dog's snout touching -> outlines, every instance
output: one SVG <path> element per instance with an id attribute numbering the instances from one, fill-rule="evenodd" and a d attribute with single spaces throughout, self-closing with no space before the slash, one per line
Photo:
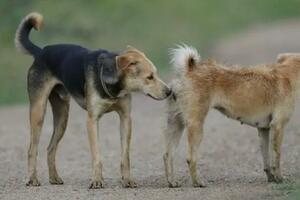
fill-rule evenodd
<path id="1" fill-rule="evenodd" d="M 172 90 L 171 89 L 167 87 L 165 93 L 167 97 L 171 95 L 172 94 Z"/>

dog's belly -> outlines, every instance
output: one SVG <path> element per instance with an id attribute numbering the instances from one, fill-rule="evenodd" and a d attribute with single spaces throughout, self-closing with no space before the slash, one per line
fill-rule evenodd
<path id="1" fill-rule="evenodd" d="M 236 119 L 242 123 L 242 124 L 244 123 L 254 127 L 261 128 L 269 128 L 270 123 L 272 119 L 272 115 L 270 114 L 262 114 L 264 115 L 253 116 L 249 116 L 237 117 Z"/>
<path id="2" fill-rule="evenodd" d="M 235 113 L 228 109 L 222 106 L 214 106 L 215 109 L 219 111 L 223 114 L 230 118 L 235 119 L 241 122 L 241 124 L 246 124 L 254 127 L 261 128 L 269 128 L 270 123 L 272 120 L 272 114 L 269 112 L 265 112 L 249 114 L 247 115 L 243 114 L 239 114 Z"/>
<path id="3" fill-rule="evenodd" d="M 73 99 L 76 101 L 79 106 L 86 110 L 86 99 L 85 98 L 80 96 L 72 95 Z"/>

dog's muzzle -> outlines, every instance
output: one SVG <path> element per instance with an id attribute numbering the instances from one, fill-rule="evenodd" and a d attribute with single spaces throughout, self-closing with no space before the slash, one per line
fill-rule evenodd
<path id="1" fill-rule="evenodd" d="M 173 94 L 172 90 L 168 88 L 166 88 L 164 94 L 165 92 L 165 97 L 163 98 L 159 98 L 155 97 L 148 93 L 147 92 L 147 96 L 148 96 L 156 100 L 161 100 L 165 99 L 169 97 Z"/>
<path id="2" fill-rule="evenodd" d="M 165 95 L 166 93 L 166 97 L 170 97 L 168 96 L 172 95 L 172 93 L 173 93 L 171 89 L 167 88 L 169 89 L 167 89 Z"/>
<path id="3" fill-rule="evenodd" d="M 154 99 L 155 100 L 161 100 L 163 99 L 157 98 L 155 97 L 148 93 L 147 92 L 147 96 L 148 96 Z"/>

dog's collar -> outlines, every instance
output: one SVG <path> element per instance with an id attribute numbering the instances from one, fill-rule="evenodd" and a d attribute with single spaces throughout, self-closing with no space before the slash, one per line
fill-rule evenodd
<path id="1" fill-rule="evenodd" d="M 106 64 L 105 60 L 106 56 L 101 56 L 102 52 L 98 52 L 94 54 L 93 54 L 91 59 L 92 61 L 92 67 L 95 74 L 94 76 L 95 78 L 95 85 L 100 96 L 105 99 L 109 99 L 114 100 L 119 98 L 123 96 L 124 92 L 121 91 L 124 90 L 123 85 L 123 76 L 118 72 L 117 67 L 114 63 L 111 63 L 107 65 Z M 108 59 L 113 59 L 113 55 L 108 55 Z"/>
<path id="2" fill-rule="evenodd" d="M 100 78 L 100 82 L 103 89 L 105 93 L 110 99 L 114 99 L 118 97 L 113 95 L 109 92 L 109 91 L 107 87 L 107 86 L 103 80 L 103 71 L 104 67 L 102 62 L 100 69 L 101 67 L 99 76 Z"/>
<path id="3" fill-rule="evenodd" d="M 101 61 L 100 66 L 97 71 L 98 75 L 98 86 L 102 87 L 101 88 L 100 94 L 103 98 L 107 98 L 112 100 L 120 98 L 126 96 L 128 93 L 124 90 L 122 82 L 122 78 L 120 75 L 117 82 L 112 84 L 105 82 L 105 77 L 104 79 L 105 73 L 105 67 L 103 63 Z"/>

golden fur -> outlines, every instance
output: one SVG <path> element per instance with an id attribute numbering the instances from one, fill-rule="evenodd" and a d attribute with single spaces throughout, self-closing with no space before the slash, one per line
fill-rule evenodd
<path id="1" fill-rule="evenodd" d="M 205 186 L 198 177 L 196 167 L 197 160 L 196 156 L 197 150 L 202 140 L 204 120 L 210 108 L 215 108 L 227 116 L 257 128 L 261 139 L 261 147 L 264 163 L 264 169 L 267 175 L 269 181 L 281 182 L 282 178 L 280 170 L 280 150 L 283 134 L 283 129 L 290 117 L 294 109 L 295 100 L 299 86 L 300 64 L 300 54 L 283 54 L 278 56 L 278 61 L 274 64 L 249 67 L 248 68 L 237 66 L 225 66 L 214 61 L 197 61 L 198 58 L 196 50 L 191 51 L 189 46 L 183 46 L 173 50 L 173 64 L 178 69 L 177 77 L 172 83 L 172 89 L 174 93 L 174 98 L 168 100 L 168 118 L 167 127 L 165 131 L 166 145 L 166 152 L 164 156 L 166 175 L 170 186 L 175 187 L 179 185 L 173 178 L 173 158 L 175 149 L 179 142 L 184 127 L 187 133 L 189 147 L 187 159 L 194 187 L 195 186 Z M 185 63 L 179 67 L 178 63 Z M 174 57 L 180 57 L 180 59 Z"/>

